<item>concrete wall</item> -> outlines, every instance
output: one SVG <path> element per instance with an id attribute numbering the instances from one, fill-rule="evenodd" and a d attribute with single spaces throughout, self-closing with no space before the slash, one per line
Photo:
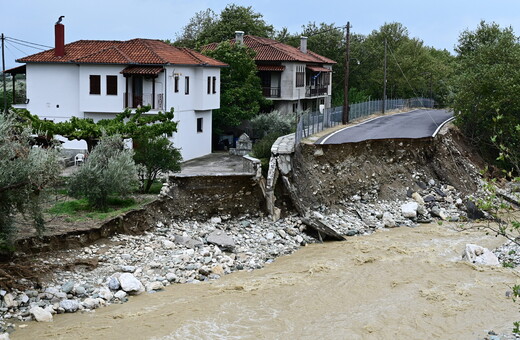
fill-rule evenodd
<path id="1" fill-rule="evenodd" d="M 175 120 L 178 120 L 177 131 L 171 139 L 175 147 L 180 148 L 184 160 L 187 160 L 203 156 L 211 153 L 212 118 L 212 111 L 192 111 L 175 112 Z M 202 117 L 203 125 L 202 133 L 197 131 L 197 119 Z"/>

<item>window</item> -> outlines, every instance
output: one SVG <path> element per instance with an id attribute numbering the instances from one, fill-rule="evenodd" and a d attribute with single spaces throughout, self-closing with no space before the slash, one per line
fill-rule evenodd
<path id="1" fill-rule="evenodd" d="M 212 93 L 215 94 L 216 94 L 217 90 L 216 92 L 216 79 L 215 75 L 212 79 L 212 83 L 213 89 Z"/>
<path id="2" fill-rule="evenodd" d="M 107 75 L 106 78 L 106 94 L 109 95 L 117 95 L 117 76 L 113 75 Z"/>
<path id="3" fill-rule="evenodd" d="M 203 132 L 203 118 L 197 118 L 197 132 L 199 133 Z"/>
<path id="4" fill-rule="evenodd" d="M 100 75 L 90 75 L 90 94 L 101 94 Z"/>
<path id="5" fill-rule="evenodd" d="M 210 94 L 211 92 L 211 78 L 209 75 L 207 78 L 207 94 Z"/>
<path id="6" fill-rule="evenodd" d="M 296 113 L 298 109 L 298 103 L 293 103 L 292 108 L 293 113 Z"/>
<path id="7" fill-rule="evenodd" d="M 303 65 L 299 65 L 296 69 L 296 87 L 304 87 L 305 85 L 305 66 Z"/>
<path id="8" fill-rule="evenodd" d="M 179 92 L 179 76 L 177 75 L 175 75 L 174 80 L 174 92 L 177 93 Z"/>
<path id="9" fill-rule="evenodd" d="M 187 75 L 185 78 L 185 94 L 188 95 L 189 93 L 189 78 Z"/>

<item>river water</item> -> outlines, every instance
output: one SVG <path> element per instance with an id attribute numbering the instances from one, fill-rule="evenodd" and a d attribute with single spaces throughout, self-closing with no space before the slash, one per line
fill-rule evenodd
<path id="1" fill-rule="evenodd" d="M 483 339 L 491 329 L 498 333 L 511 330 L 513 321 L 520 320 L 518 305 L 504 295 L 512 285 L 520 282 L 517 270 L 500 267 L 479 267 L 459 260 L 467 242 L 493 248 L 503 240 L 477 232 L 459 232 L 451 230 L 445 225 L 426 225 L 415 228 L 401 228 L 380 231 L 370 236 L 352 237 L 345 241 L 308 246 L 291 255 L 280 258 L 263 269 L 250 272 L 238 272 L 209 283 L 176 285 L 167 287 L 163 292 L 132 297 L 128 303 L 101 308 L 92 313 L 56 315 L 52 323 L 29 323 L 13 333 L 11 339 L 222 339 Z"/>

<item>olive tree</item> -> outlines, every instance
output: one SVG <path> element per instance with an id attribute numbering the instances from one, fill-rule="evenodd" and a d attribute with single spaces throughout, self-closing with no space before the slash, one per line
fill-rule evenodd
<path id="1" fill-rule="evenodd" d="M 15 224 L 16 216 L 25 215 L 32 221 L 38 233 L 42 232 L 44 228 L 44 222 L 40 199 L 42 190 L 56 181 L 60 176 L 59 151 L 55 148 L 45 148 L 32 147 L 33 143 L 30 129 L 17 124 L 14 115 L 10 113 L 6 115 L 0 115 L 0 248 L 5 248 L 11 245 L 16 229 Z"/>

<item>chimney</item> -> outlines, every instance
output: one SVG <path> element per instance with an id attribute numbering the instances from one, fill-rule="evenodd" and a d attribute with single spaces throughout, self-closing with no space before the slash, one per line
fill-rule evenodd
<path id="1" fill-rule="evenodd" d="M 63 16 L 61 16 L 58 21 L 55 25 L 55 56 L 59 57 L 63 57 L 65 53 L 64 46 L 64 40 L 65 42 L 64 35 L 64 25 L 62 24 L 61 23 Z"/>
<path id="2" fill-rule="evenodd" d="M 301 36 L 300 48 L 301 52 L 306 53 L 307 53 L 307 40 L 308 38 L 304 36 Z"/>
<path id="3" fill-rule="evenodd" d="M 244 33 L 243 31 L 235 31 L 235 43 L 240 46 L 241 45 L 243 45 Z"/>

